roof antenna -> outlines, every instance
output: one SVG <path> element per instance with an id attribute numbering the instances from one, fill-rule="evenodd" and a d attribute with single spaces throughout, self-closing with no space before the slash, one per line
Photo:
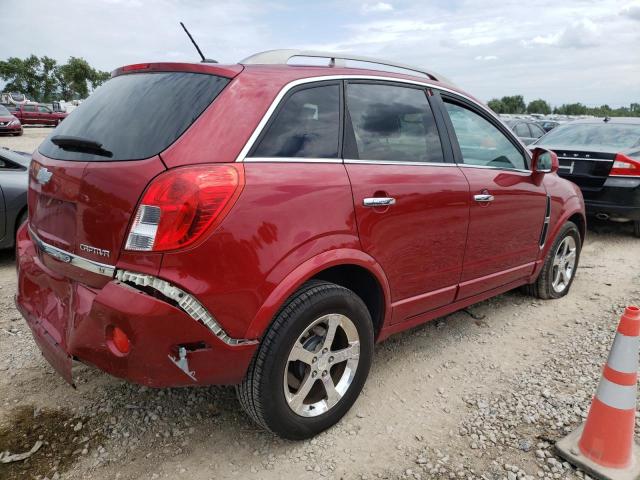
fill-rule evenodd
<path id="1" fill-rule="evenodd" d="M 200 61 L 203 63 L 218 63 L 216 60 L 205 58 L 201 50 L 186 27 L 183 22 L 179 22 L 182 27 L 186 33 L 196 49 L 202 60 Z"/>

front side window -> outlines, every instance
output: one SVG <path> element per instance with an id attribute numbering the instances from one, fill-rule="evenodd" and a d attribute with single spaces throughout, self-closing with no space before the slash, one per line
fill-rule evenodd
<path id="1" fill-rule="evenodd" d="M 340 88 L 338 84 L 311 87 L 296 91 L 287 98 L 268 127 L 266 132 L 250 156 L 256 157 L 333 158 L 338 158 L 339 154 L 340 120 Z"/>
<path id="2" fill-rule="evenodd" d="M 356 84 L 350 83 L 347 89 L 347 104 L 353 127 L 359 158 L 365 160 L 424 162 L 444 162 L 443 153 L 434 117 L 428 102 L 425 92 L 421 89 L 369 83 Z"/>
<path id="3" fill-rule="evenodd" d="M 451 120 L 461 150 L 463 163 L 468 165 L 483 166 L 510 169 L 527 169 L 526 161 L 523 154 L 496 126 L 478 114 L 469 109 L 445 100 L 445 106 Z"/>
<path id="4" fill-rule="evenodd" d="M 39 112 L 44 113 L 51 113 L 51 111 L 48 107 L 44 106 L 39 106 L 38 108 Z"/>

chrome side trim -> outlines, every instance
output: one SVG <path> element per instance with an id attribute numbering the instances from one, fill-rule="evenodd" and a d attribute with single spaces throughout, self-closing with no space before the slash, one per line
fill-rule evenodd
<path id="1" fill-rule="evenodd" d="M 209 311 L 192 295 L 164 280 L 151 275 L 123 270 L 118 270 L 115 275 L 116 279 L 126 284 L 151 288 L 171 300 L 177 303 L 180 309 L 189 315 L 190 317 L 206 326 L 217 338 L 228 345 L 233 346 L 255 344 L 259 341 L 248 339 L 238 339 L 230 337 Z"/>
<path id="2" fill-rule="evenodd" d="M 244 160 L 245 163 L 343 163 L 342 159 L 338 158 L 312 158 L 290 157 L 249 157 Z"/>
<path id="3" fill-rule="evenodd" d="M 29 227 L 29 233 L 30 237 L 39 250 L 57 260 L 64 263 L 70 264 L 85 270 L 112 278 L 114 276 L 115 266 L 96 262 L 66 251 L 53 246 L 43 241 Z"/>
<path id="4" fill-rule="evenodd" d="M 336 80 L 365 80 L 384 81 L 394 83 L 400 83 L 420 86 L 454 94 L 471 102 L 475 105 L 479 107 L 500 123 L 505 124 L 492 110 L 468 96 L 457 91 L 429 81 L 416 81 L 407 79 L 388 76 L 354 74 L 352 75 L 330 75 L 311 77 L 295 80 L 287 84 L 281 89 L 272 102 L 248 140 L 236 158 L 235 162 L 243 162 L 277 107 L 285 95 L 293 88 L 304 84 Z M 528 150 L 516 136 L 512 137 L 521 145 L 524 152 L 531 158 Z"/>
<path id="5" fill-rule="evenodd" d="M 346 164 L 356 164 L 379 165 L 397 165 L 420 166 L 426 166 L 449 167 L 457 167 L 458 165 L 454 163 L 438 162 L 419 162 L 403 161 L 381 160 L 353 159 L 345 159 L 344 162 Z"/>
<path id="6" fill-rule="evenodd" d="M 511 168 L 507 168 L 491 166 L 478 165 L 464 164 L 457 164 L 459 167 L 464 168 L 488 169 L 514 172 L 525 173 L 530 175 L 532 172 L 531 170 L 523 169 Z"/>

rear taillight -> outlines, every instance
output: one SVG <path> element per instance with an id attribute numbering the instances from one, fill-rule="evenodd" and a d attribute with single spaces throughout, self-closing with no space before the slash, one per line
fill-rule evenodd
<path id="1" fill-rule="evenodd" d="M 610 171 L 609 176 L 640 176 L 640 161 L 634 159 L 624 154 L 618 153 L 614 159 L 614 163 Z"/>
<path id="2" fill-rule="evenodd" d="M 239 195 L 244 184 L 244 172 L 242 166 L 230 165 L 206 165 L 202 166 L 179 168 L 164 173 L 155 178 L 147 188 L 139 204 L 127 238 L 125 249 L 136 251 L 165 251 L 183 248 L 194 243 L 205 233 L 220 223 Z"/>

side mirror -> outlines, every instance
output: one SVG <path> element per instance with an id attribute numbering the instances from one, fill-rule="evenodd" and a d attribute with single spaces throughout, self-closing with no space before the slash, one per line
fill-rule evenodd
<path id="1" fill-rule="evenodd" d="M 557 155 L 552 151 L 538 147 L 532 150 L 533 155 L 532 162 L 532 171 L 539 174 L 550 173 L 556 173 L 559 168 L 559 163 Z"/>

